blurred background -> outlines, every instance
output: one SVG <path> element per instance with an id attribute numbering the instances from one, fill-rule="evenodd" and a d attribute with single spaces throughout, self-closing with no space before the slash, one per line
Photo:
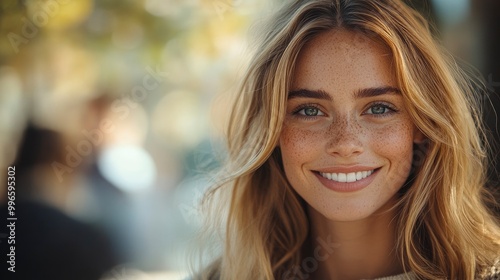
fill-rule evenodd
<path id="1" fill-rule="evenodd" d="M 7 166 L 16 166 L 16 264 L 18 278 L 1 279 L 180 279 L 187 275 L 188 256 L 201 221 L 197 204 L 210 180 L 210 171 L 217 167 L 221 149 L 218 141 L 228 114 L 228 95 L 234 92 L 247 62 L 248 31 L 251 24 L 269 10 L 269 4 L 262 0 L 1 0 L 0 5 L 0 168 L 0 182 L 6 182 Z M 498 125 L 494 108 L 499 109 L 500 75 L 500 2 L 493 0 L 429 0 L 409 1 L 436 26 L 436 35 L 462 65 L 471 65 L 481 72 L 490 93 L 485 100 L 485 117 L 492 139 L 498 139 Z M 7 228 L 0 230 L 1 255 L 7 255 Z M 492 165 L 489 172 L 492 189 L 498 186 L 498 166 Z M 6 184 L 1 185 L 0 199 L 3 206 L 7 203 Z M 495 160 L 499 151 L 495 146 L 490 153 Z M 8 214 L 3 207 L 0 218 Z"/>

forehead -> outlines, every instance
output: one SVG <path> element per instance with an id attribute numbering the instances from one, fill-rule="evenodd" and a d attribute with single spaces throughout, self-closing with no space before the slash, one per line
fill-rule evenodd
<path id="1" fill-rule="evenodd" d="M 295 68 L 292 84 L 292 88 L 317 87 L 313 89 L 320 89 L 328 91 L 329 86 L 331 89 L 341 87 L 345 90 L 347 88 L 355 88 L 354 90 L 365 87 L 383 86 L 387 85 L 396 86 L 394 72 L 391 60 L 391 54 L 389 49 L 377 40 L 359 32 L 355 32 L 342 29 L 336 29 L 321 33 L 307 43 L 300 52 Z"/>

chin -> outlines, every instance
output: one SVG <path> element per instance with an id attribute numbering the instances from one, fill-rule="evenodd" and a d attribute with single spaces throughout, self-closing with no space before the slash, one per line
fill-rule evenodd
<path id="1" fill-rule="evenodd" d="M 334 222 L 352 222 L 364 220 L 373 217 L 385 216 L 382 214 L 390 212 L 392 216 L 394 211 L 388 211 L 394 206 L 397 201 L 397 196 L 396 194 L 385 201 L 361 201 L 349 202 L 345 201 L 334 203 L 332 202 L 326 207 L 320 204 L 312 206 L 309 203 L 308 207 L 310 212 L 313 211 L 319 214 L 328 220 Z"/>

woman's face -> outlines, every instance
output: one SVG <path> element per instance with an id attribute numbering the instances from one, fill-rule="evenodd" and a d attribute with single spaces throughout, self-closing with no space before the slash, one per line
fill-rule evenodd
<path id="1" fill-rule="evenodd" d="M 383 46 L 360 34 L 342 30 L 332 30 L 319 35 L 312 40 L 301 50 L 293 78 L 291 90 L 288 94 L 287 114 L 279 141 L 285 173 L 291 185 L 312 209 L 333 221 L 351 221 L 366 218 L 388 204 L 392 205 L 396 192 L 402 187 L 408 176 L 411 168 L 413 143 L 422 141 L 422 135 L 415 127 L 404 105 L 404 101 L 395 79 L 389 50 Z"/>

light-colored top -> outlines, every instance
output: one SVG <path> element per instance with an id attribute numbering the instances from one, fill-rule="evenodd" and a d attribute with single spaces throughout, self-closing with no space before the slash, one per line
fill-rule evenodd
<path id="1" fill-rule="evenodd" d="M 474 280 L 500 280 L 500 257 L 494 261 L 494 265 L 483 270 L 483 272 L 476 276 Z M 410 272 L 397 275 L 379 278 L 373 279 L 360 279 L 363 280 L 416 280 L 417 278 L 414 272 Z M 190 277 L 184 280 L 193 280 L 199 278 Z M 210 279 L 219 279 L 218 276 L 211 276 Z"/>
<path id="2" fill-rule="evenodd" d="M 373 279 L 374 280 L 415 280 L 417 279 L 414 273 L 412 272 L 408 272 L 410 273 L 397 274 L 399 275 L 385 277 Z M 367 278 L 366 280 L 368 280 Z"/>
<path id="3" fill-rule="evenodd" d="M 476 276 L 475 280 L 500 280 L 500 258 L 499 258 L 495 260 L 494 265 L 484 270 L 481 274 Z M 374 279 L 375 280 L 417 280 L 416 275 L 412 272 L 408 272 L 410 273 L 406 273 L 393 276 L 385 277 Z"/>

